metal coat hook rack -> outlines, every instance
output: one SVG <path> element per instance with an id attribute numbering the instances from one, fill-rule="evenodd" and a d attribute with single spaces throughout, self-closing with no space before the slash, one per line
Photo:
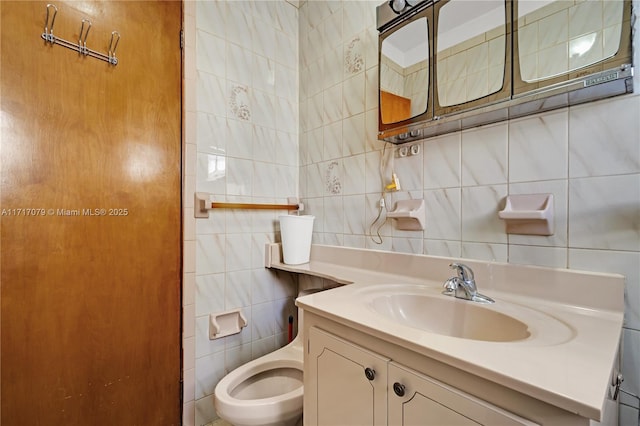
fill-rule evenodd
<path id="1" fill-rule="evenodd" d="M 112 32 L 108 50 L 108 54 L 101 53 L 88 48 L 87 45 L 87 40 L 92 24 L 89 19 L 82 19 L 78 43 L 74 43 L 55 36 L 53 30 L 58 10 L 56 6 L 52 4 L 47 4 L 44 31 L 41 36 L 46 43 L 57 44 L 75 51 L 84 56 L 88 56 L 105 61 L 114 66 L 118 64 L 118 60 L 115 53 L 120 39 L 120 34 L 116 31 Z"/>

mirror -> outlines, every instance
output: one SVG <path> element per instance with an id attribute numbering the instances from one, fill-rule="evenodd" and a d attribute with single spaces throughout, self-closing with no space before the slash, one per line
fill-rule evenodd
<path id="1" fill-rule="evenodd" d="M 395 123 L 415 117 L 426 112 L 427 108 L 429 81 L 429 47 L 427 18 L 423 17 L 400 28 L 392 33 L 382 41 L 381 49 L 379 77 L 380 87 L 380 110 L 382 123 L 387 124 Z"/>
<path id="2" fill-rule="evenodd" d="M 521 78 L 526 82 L 533 82 L 559 76 L 602 61 L 615 55 L 619 51 L 622 29 L 623 1 L 599 0 L 580 2 L 562 0 L 530 0 L 526 1 L 520 0 L 518 4 L 518 49 Z"/>
<path id="3" fill-rule="evenodd" d="M 504 0 L 471 1 L 467 0 L 450 0 L 439 9 L 436 40 L 437 74 L 437 86 L 438 104 L 443 107 L 451 106 L 475 100 L 497 92 L 503 89 L 506 51 L 506 6 Z"/>
<path id="4" fill-rule="evenodd" d="M 633 0 L 450 0 L 422 1 L 399 15 L 392 11 L 388 0 L 377 7 L 377 26 L 380 41 L 379 96 L 380 107 L 378 139 L 401 144 L 422 138 L 449 133 L 482 125 L 634 92 L 633 34 L 636 18 Z"/>

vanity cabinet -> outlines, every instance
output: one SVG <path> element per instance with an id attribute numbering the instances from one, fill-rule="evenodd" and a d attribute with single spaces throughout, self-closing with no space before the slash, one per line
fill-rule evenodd
<path id="1" fill-rule="evenodd" d="M 412 415 L 419 415 L 418 424 L 426 424 L 422 408 L 435 405 L 448 416 L 460 416 L 480 424 L 537 424 L 547 426 L 614 426 L 618 424 L 619 347 L 624 316 L 624 280 L 622 276 L 526 266 L 468 261 L 480 282 L 493 283 L 497 302 L 505 306 L 487 310 L 503 313 L 525 324 L 530 335 L 506 334 L 516 340 L 498 340 L 462 333 L 457 320 L 465 317 L 477 326 L 479 312 L 469 314 L 477 305 L 467 305 L 465 312 L 447 311 L 448 318 L 425 298 L 431 293 L 439 294 L 452 259 L 331 246 L 313 245 L 309 265 L 287 265 L 281 262 L 281 245 L 270 243 L 265 260 L 266 267 L 325 278 L 347 285 L 295 299 L 301 315 L 299 334 L 303 340 L 304 374 L 304 421 L 306 425 L 392 424 L 413 423 Z M 418 315 L 423 310 L 430 314 L 430 324 L 445 327 L 433 330 L 407 320 L 426 321 Z M 506 322 L 500 318 L 483 326 L 504 335 Z M 398 303 L 394 316 L 387 315 L 381 301 Z M 393 387 L 396 382 L 404 386 L 404 399 L 396 396 Z M 411 303 L 414 299 L 419 302 L 414 310 Z M 461 303 L 448 303 L 452 307 Z"/>
<path id="2" fill-rule="evenodd" d="M 391 361 L 388 366 L 388 384 L 390 389 L 388 401 L 388 425 L 431 425 L 435 426 L 446 425 L 499 425 L 510 426 L 523 425 L 532 426 L 538 424 L 517 416 L 420 373 Z"/>
<path id="3" fill-rule="evenodd" d="M 373 425 L 378 426 L 387 424 L 387 366 L 389 359 L 314 327 L 309 331 L 308 352 L 309 366 L 305 365 L 305 379 L 308 374 L 315 385 L 309 386 L 305 385 L 305 400 L 315 402 L 304 409 L 304 425 L 340 426 L 353 425 Z"/>
<path id="4" fill-rule="evenodd" d="M 374 352 L 312 326 L 309 330 L 308 347 L 308 361 L 305 367 L 306 380 L 305 385 L 305 425 L 339 426 L 350 425 L 461 425 L 523 425 L 532 426 L 537 424 L 458 390 Z"/>

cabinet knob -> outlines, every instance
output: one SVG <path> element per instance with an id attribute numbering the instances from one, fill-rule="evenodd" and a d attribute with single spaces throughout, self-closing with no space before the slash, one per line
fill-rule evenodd
<path id="1" fill-rule="evenodd" d="M 396 395 L 401 397 L 405 395 L 405 386 L 398 382 L 396 382 L 393 384 L 393 388 L 394 392 Z"/>
<path id="2" fill-rule="evenodd" d="M 374 370 L 370 368 L 365 368 L 365 375 L 367 379 L 371 381 L 375 379 L 375 370 Z"/>

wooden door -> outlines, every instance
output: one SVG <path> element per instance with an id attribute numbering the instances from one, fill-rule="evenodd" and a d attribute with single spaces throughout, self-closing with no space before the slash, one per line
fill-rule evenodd
<path id="1" fill-rule="evenodd" d="M 77 42 L 83 17 L 92 21 L 86 47 L 106 53 L 113 29 L 122 34 L 116 52 L 119 62 L 116 67 L 57 45 L 46 45 L 42 38 L 47 2 L 1 1 L 1 65 L 0 109 L 1 119 L 0 269 L 1 333 L 1 425 L 167 425 L 181 423 L 180 281 L 181 273 L 181 56 L 180 44 L 182 3 L 170 1 L 55 1 L 58 11 L 53 33 L 58 37 Z"/>

